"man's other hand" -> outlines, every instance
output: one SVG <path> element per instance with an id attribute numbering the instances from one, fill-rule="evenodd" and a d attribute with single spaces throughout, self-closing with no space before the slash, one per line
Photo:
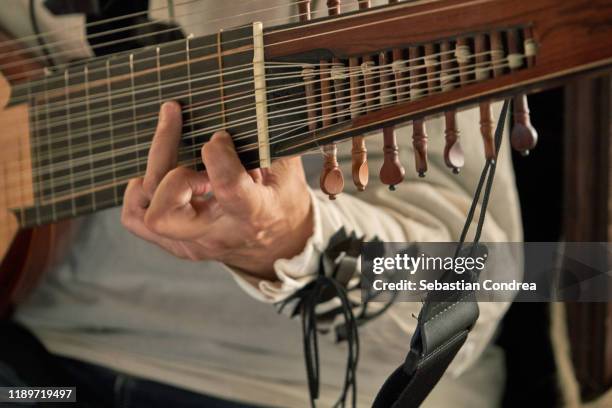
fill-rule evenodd
<path id="1" fill-rule="evenodd" d="M 281 159 L 274 162 L 270 168 L 247 171 L 239 160 L 231 136 L 225 132 L 218 132 L 202 147 L 202 158 L 207 171 L 200 172 L 184 167 L 177 167 L 178 151 L 182 125 L 180 104 L 169 101 L 162 106 L 158 126 L 150 149 L 145 177 L 130 180 L 125 194 L 121 222 L 132 233 L 163 248 L 178 257 L 194 260 L 216 260 L 241 269 L 261 278 L 274 279 L 273 264 L 276 259 L 293 257 L 302 251 L 313 230 L 310 198 L 300 158 Z"/>

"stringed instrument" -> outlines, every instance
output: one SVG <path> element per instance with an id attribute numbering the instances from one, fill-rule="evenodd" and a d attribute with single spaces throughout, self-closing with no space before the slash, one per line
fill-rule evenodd
<path id="1" fill-rule="evenodd" d="M 202 170 L 199 149 L 217 129 L 229 130 L 242 162 L 247 168 L 268 167 L 272 160 L 320 149 L 325 154 L 320 188 L 332 198 L 343 190 L 344 177 L 338 166 L 336 142 L 352 139 L 352 178 L 358 190 L 366 189 L 369 176 L 364 135 L 383 128 L 384 163 L 380 171 L 381 181 L 392 188 L 403 181 L 406 169 L 400 164 L 394 125 L 412 121 L 416 171 L 423 177 L 427 171 L 427 137 L 445 137 L 444 159 L 450 171 L 458 172 L 464 163 L 455 117 L 458 109 L 477 104 L 480 108 L 482 136 L 486 158 L 495 158 L 491 101 L 513 96 L 514 104 L 514 128 L 510 139 L 514 148 L 526 153 L 536 145 L 537 133 L 530 124 L 526 93 L 555 85 L 575 75 L 604 72 L 612 67 L 612 3 L 604 0 L 529 0 L 425 0 L 406 3 L 391 0 L 387 6 L 370 7 L 370 1 L 359 1 L 359 10 L 342 14 L 340 0 L 328 0 L 329 18 L 310 19 L 310 1 L 299 1 L 300 22 L 276 27 L 264 27 L 260 22 L 202 37 L 189 36 L 184 39 L 89 60 L 50 71 L 27 62 L 14 41 L 0 41 L 0 63 L 7 68 L 0 83 L 2 146 L 0 150 L 0 251 L 3 298 L 7 297 L 16 284 L 14 277 L 24 264 L 34 230 L 43 242 L 49 239 L 44 226 L 121 204 L 127 181 L 143 174 L 159 107 L 166 100 L 179 100 L 183 106 L 184 124 L 179 164 Z M 427 135 L 426 116 L 445 115 L 446 135 Z"/>

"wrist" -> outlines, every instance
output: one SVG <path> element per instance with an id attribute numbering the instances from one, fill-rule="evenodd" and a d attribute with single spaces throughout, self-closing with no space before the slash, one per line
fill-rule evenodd
<path id="1" fill-rule="evenodd" d="M 244 260 L 245 265 L 237 265 L 245 272 L 257 278 L 272 281 L 278 281 L 274 268 L 274 263 L 279 259 L 291 259 L 303 252 L 314 231 L 314 214 L 312 197 L 306 186 L 303 194 L 293 196 L 298 200 L 292 200 L 293 204 L 276 214 L 283 214 L 275 217 L 276 221 L 269 224 L 266 231 L 262 231 L 262 236 L 268 235 L 268 239 L 264 239 L 262 245 L 258 245 L 257 252 L 254 256 Z M 273 231 L 273 238 L 269 235 Z"/>

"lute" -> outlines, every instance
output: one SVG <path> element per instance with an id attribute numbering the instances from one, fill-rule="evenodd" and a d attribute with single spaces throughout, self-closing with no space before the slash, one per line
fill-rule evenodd
<path id="1" fill-rule="evenodd" d="M 371 8 L 364 1 L 361 10 L 275 27 L 255 23 L 203 37 L 193 37 L 73 64 L 41 76 L 38 67 L 23 68 L 20 74 L 6 73 L 0 85 L 2 138 L 0 169 L 0 259 L 5 257 L 19 232 L 119 205 L 128 180 L 144 174 L 147 152 L 161 103 L 174 98 L 184 106 L 183 140 L 180 150 L 180 164 L 202 169 L 198 151 L 214 131 L 225 128 L 231 133 L 243 165 L 250 168 L 269 166 L 272 160 L 321 148 L 326 156 L 321 185 L 332 197 L 341 191 L 334 143 L 353 138 L 353 179 L 359 190 L 367 184 L 367 163 L 361 137 L 384 127 L 385 164 L 380 175 L 383 182 L 392 186 L 402 181 L 404 168 L 399 164 L 393 125 L 413 121 L 417 172 L 424 176 L 427 170 L 426 137 L 446 137 L 445 161 L 450 169 L 458 172 L 463 162 L 454 116 L 457 110 L 478 103 L 482 113 L 481 128 L 486 155 L 493 155 L 490 101 L 514 95 L 515 131 L 512 136 L 513 147 L 526 152 L 534 146 L 536 135 L 530 124 L 525 93 L 557 84 L 575 75 L 603 72 L 612 67 L 612 5 L 609 1 L 555 0 L 512 1 L 508 0 L 425 0 Z M 445 113 L 447 128 L 446 135 L 426 135 L 425 117 Z M 2 42 L 0 52 L 5 61 L 14 59 L 20 54 Z M 16 259 L 14 247 L 10 260 Z"/>

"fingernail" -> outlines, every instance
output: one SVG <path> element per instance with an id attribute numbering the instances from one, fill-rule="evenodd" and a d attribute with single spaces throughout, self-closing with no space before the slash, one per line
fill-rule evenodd
<path id="1" fill-rule="evenodd" d="M 166 119 L 166 117 L 178 109 L 177 108 L 178 104 L 174 102 L 166 102 L 162 104 L 160 112 L 160 121 L 162 121 Z"/>
<path id="2" fill-rule="evenodd" d="M 227 132 L 223 130 L 221 131 L 219 131 L 215 132 L 211 138 L 231 138 L 231 137 L 228 132 Z"/>

